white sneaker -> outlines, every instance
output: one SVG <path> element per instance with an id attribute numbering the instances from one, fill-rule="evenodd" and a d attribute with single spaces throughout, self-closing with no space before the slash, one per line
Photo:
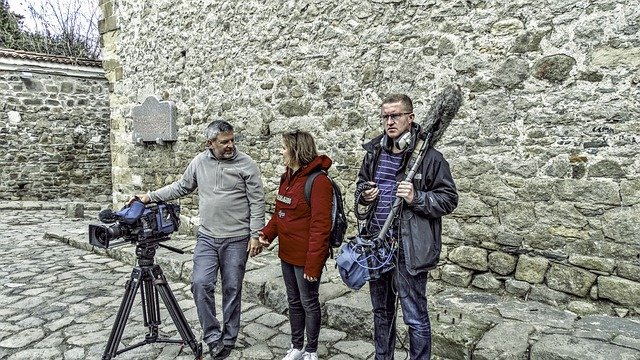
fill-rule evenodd
<path id="1" fill-rule="evenodd" d="M 316 352 L 308 353 L 310 352 L 304 352 L 303 356 L 303 360 L 318 360 L 318 357 Z"/>
<path id="2" fill-rule="evenodd" d="M 292 344 L 289 350 L 288 349 L 286 356 L 281 360 L 302 360 L 305 353 L 304 351 L 300 349 L 295 349 Z"/>

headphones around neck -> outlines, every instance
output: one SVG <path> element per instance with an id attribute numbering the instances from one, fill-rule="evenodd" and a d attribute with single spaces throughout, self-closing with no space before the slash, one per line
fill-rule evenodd
<path id="1" fill-rule="evenodd" d="M 403 151 L 411 144 L 412 140 L 412 134 L 410 130 L 404 133 L 399 137 L 396 140 L 389 138 L 386 133 L 381 139 L 380 144 L 382 148 L 388 152 L 392 152 L 394 147 L 399 150 Z"/>

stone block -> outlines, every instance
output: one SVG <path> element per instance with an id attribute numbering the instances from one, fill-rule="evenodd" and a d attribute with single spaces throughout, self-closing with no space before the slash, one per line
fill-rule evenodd
<path id="1" fill-rule="evenodd" d="M 526 281 L 533 284 L 538 284 L 543 282 L 549 263 L 547 259 L 540 257 L 532 257 L 525 255 L 521 255 L 518 260 L 517 267 L 516 265 L 515 279 L 519 280 Z"/>
<path id="2" fill-rule="evenodd" d="M 369 359 L 374 355 L 375 351 L 374 345 L 370 342 L 361 340 L 357 340 L 353 341 L 339 341 L 333 346 L 340 351 L 348 355 L 349 356 L 344 358 L 354 359 Z"/>
<path id="3" fill-rule="evenodd" d="M 615 259 L 609 259 L 593 256 L 588 256 L 576 254 L 573 254 L 569 256 L 568 262 L 573 265 L 581 267 L 587 269 L 595 270 L 605 272 L 611 274 L 615 267 Z"/>
<path id="4" fill-rule="evenodd" d="M 531 284 L 525 281 L 520 281 L 511 279 L 505 280 L 505 290 L 509 293 L 513 294 L 520 297 L 524 297 L 528 293 L 531 288 Z"/>
<path id="5" fill-rule="evenodd" d="M 276 264 L 260 268 L 251 271 L 247 271 L 244 278 L 243 289 L 243 295 L 247 300 L 259 303 L 264 303 L 266 296 L 266 284 L 272 282 L 277 286 L 277 282 L 282 283 L 282 288 L 284 285 L 281 276 L 280 264 Z"/>
<path id="6" fill-rule="evenodd" d="M 518 258 L 519 257 L 509 254 L 502 252 L 496 251 L 488 254 L 488 263 L 489 269 L 501 275 L 507 275 L 511 273 L 515 270 Z"/>
<path id="7" fill-rule="evenodd" d="M 555 185 L 555 193 L 558 199 L 565 201 L 578 202 L 590 204 L 613 205 L 620 205 L 619 185 L 610 181 L 598 180 L 570 179 L 566 179 L 557 182 Z"/>
<path id="8" fill-rule="evenodd" d="M 581 316 L 601 313 L 601 310 L 595 305 L 591 303 L 584 301 L 570 301 L 567 306 L 567 310 L 568 310 Z"/>
<path id="9" fill-rule="evenodd" d="M 473 351 L 474 344 L 480 340 L 485 332 L 490 328 L 489 323 L 478 321 L 473 317 L 462 313 L 451 313 L 450 316 L 441 316 L 435 321 L 431 320 L 432 338 L 432 355 L 453 360 L 463 360 L 470 359 Z"/>
<path id="10" fill-rule="evenodd" d="M 473 354 L 473 359 L 478 360 L 493 360 L 498 359 L 521 360 L 528 360 L 529 336 L 536 330 L 533 326 L 519 322 L 506 322 L 497 325 L 486 333 L 478 343 L 475 348 Z"/>
<path id="11" fill-rule="evenodd" d="M 596 275 L 588 271 L 576 267 L 557 264 L 552 264 L 546 276 L 548 286 L 552 289 L 583 297 L 587 296 L 590 289 L 596 280 Z"/>
<path id="12" fill-rule="evenodd" d="M 457 265 L 448 264 L 442 267 L 442 280 L 448 283 L 456 286 L 465 287 L 469 286 L 472 280 L 473 271 L 465 269 Z"/>
<path id="13" fill-rule="evenodd" d="M 474 270 L 483 271 L 488 271 L 487 252 L 485 249 L 469 246 L 460 246 L 455 248 L 449 252 L 449 259 L 455 263 L 465 268 Z"/>
<path id="14" fill-rule="evenodd" d="M 597 278 L 598 290 L 598 296 L 601 298 L 605 298 L 620 304 L 630 306 L 636 306 L 640 305 L 640 283 L 626 279 L 613 276 L 600 276 Z"/>
<path id="15" fill-rule="evenodd" d="M 640 282 L 640 266 L 635 265 L 626 262 L 622 262 L 618 264 L 617 271 L 617 275 L 624 278 L 635 281 Z"/>
<path id="16" fill-rule="evenodd" d="M 524 29 L 524 25 L 522 21 L 518 19 L 514 18 L 509 18 L 507 19 L 501 20 L 494 23 L 491 28 L 490 31 L 492 35 L 499 36 L 512 35 L 512 36 L 516 35 Z"/>
<path id="17" fill-rule="evenodd" d="M 524 230 L 528 229 L 536 224 L 536 217 L 533 204 L 531 203 L 507 201 L 501 201 L 498 206 L 498 211 L 501 224 L 511 229 L 520 230 Z"/>
<path id="18" fill-rule="evenodd" d="M 542 284 L 534 284 L 531 288 L 528 298 L 530 300 L 538 301 L 554 306 L 558 306 L 564 304 L 568 302 L 570 298 L 566 293 L 559 291 L 553 290 Z"/>
<path id="19" fill-rule="evenodd" d="M 629 179 L 627 180 L 622 180 L 620 183 L 620 191 L 622 199 L 622 204 L 627 206 L 640 204 L 640 179 Z"/>
<path id="20" fill-rule="evenodd" d="M 502 283 L 498 280 L 490 273 L 482 273 L 484 274 L 479 274 L 474 277 L 472 281 L 471 285 L 480 289 L 487 290 L 496 290 L 501 289 Z"/>
<path id="21" fill-rule="evenodd" d="M 373 330 L 373 318 L 370 298 L 368 292 L 362 291 L 356 291 L 336 299 L 330 300 L 325 303 L 327 321 L 327 325 L 332 328 L 341 330 L 351 335 L 358 336 L 365 338 L 371 338 Z"/>
<path id="22" fill-rule="evenodd" d="M 595 50 L 592 56 L 592 64 L 593 66 L 614 68 L 623 65 L 623 66 L 636 67 L 640 66 L 640 48 L 638 47 L 620 48 L 602 47 Z"/>
<path id="23" fill-rule="evenodd" d="M 65 215 L 70 218 L 84 218 L 84 208 L 83 204 L 75 203 L 67 203 L 65 207 Z"/>
<path id="24" fill-rule="evenodd" d="M 496 85 L 511 89 L 515 88 L 530 76 L 529 64 L 526 60 L 515 57 L 510 57 L 494 69 L 492 76 L 491 82 Z"/>
<path id="25" fill-rule="evenodd" d="M 502 317 L 522 322 L 537 327 L 548 327 L 567 330 L 572 329 L 577 316 L 567 311 L 561 310 L 554 306 L 535 301 L 519 301 L 516 300 L 500 303 L 496 307 Z"/>
<path id="26" fill-rule="evenodd" d="M 562 82 L 568 78 L 571 71 L 576 64 L 576 60 L 573 58 L 564 54 L 556 54 L 554 55 L 550 55 L 538 60 L 533 66 L 533 73 L 534 77 L 552 82 L 558 83 Z"/>
<path id="27" fill-rule="evenodd" d="M 538 341 L 532 345 L 530 359 L 567 360 L 581 360 L 585 359 L 596 360 L 608 360 L 612 359 L 625 360 L 638 359 L 638 351 L 597 340 L 577 338 L 566 335 L 555 334 L 543 336 Z"/>
<path id="28" fill-rule="evenodd" d="M 615 208 L 605 212 L 603 218 L 603 222 L 608 225 L 602 227 L 604 235 L 608 238 L 613 239 L 614 242 L 621 244 L 640 244 L 640 221 L 630 221 L 630 219 L 640 219 L 640 206 L 631 206 L 629 207 L 623 207 Z"/>
<path id="29" fill-rule="evenodd" d="M 167 277 L 174 280 L 185 278 L 183 271 L 184 264 L 188 263 L 192 263 L 192 254 L 186 254 L 172 253 L 171 256 L 164 257 L 159 257 L 156 262 L 160 266 Z M 160 248 L 159 251 L 170 252 L 170 250 Z"/>

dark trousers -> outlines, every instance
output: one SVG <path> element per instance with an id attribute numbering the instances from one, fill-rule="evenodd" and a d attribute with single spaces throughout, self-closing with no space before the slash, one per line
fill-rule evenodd
<path id="1" fill-rule="evenodd" d="M 409 349 L 410 359 L 428 360 L 431 356 L 431 331 L 428 313 L 428 306 L 426 294 L 427 276 L 426 272 L 414 276 L 409 274 L 406 269 L 404 254 L 400 245 L 397 268 L 382 274 L 381 278 L 369 282 L 374 319 L 375 360 L 393 360 L 396 337 L 396 292 L 403 312 L 403 318 L 409 329 Z"/>
<path id="2" fill-rule="evenodd" d="M 221 340 L 225 345 L 235 345 L 240 326 L 242 284 L 246 267 L 248 238 L 232 241 L 225 239 L 212 238 L 199 232 L 193 258 L 194 263 L 191 290 L 193 294 L 199 319 L 203 332 L 203 341 L 208 344 Z M 222 288 L 222 327 L 216 316 L 216 309 L 214 293 L 217 282 L 219 272 Z"/>
<path id="3" fill-rule="evenodd" d="M 288 305 L 291 330 L 291 342 L 294 348 L 299 349 L 303 349 L 305 332 L 306 329 L 307 343 L 305 351 L 310 352 L 317 352 L 319 335 L 321 323 L 321 312 L 319 298 L 319 292 L 320 276 L 316 282 L 311 282 L 304 279 L 304 267 L 291 265 L 281 260 L 282 272 L 287 294 Z"/>

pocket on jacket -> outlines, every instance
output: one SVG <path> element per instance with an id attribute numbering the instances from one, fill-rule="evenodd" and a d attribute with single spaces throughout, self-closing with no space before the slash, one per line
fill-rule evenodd
<path id="1" fill-rule="evenodd" d="M 231 190 L 235 189 L 240 179 L 240 175 L 236 168 L 231 167 L 229 168 L 221 168 L 220 175 L 220 190 Z"/>
<path id="2" fill-rule="evenodd" d="M 412 239 L 408 242 L 410 256 L 416 261 L 408 261 L 413 271 L 418 272 L 428 270 L 436 267 L 439 261 L 441 250 L 441 238 L 434 236 L 434 231 L 431 227 L 431 222 L 424 222 L 416 221 L 415 218 L 410 221 L 404 226 L 411 226 L 412 230 L 419 230 L 415 235 L 411 230 L 411 235 Z M 428 226 L 420 226 L 421 223 Z"/>
<path id="3" fill-rule="evenodd" d="M 287 197 L 286 195 L 278 194 L 276 196 L 276 206 L 277 212 L 280 218 L 288 217 L 288 221 L 298 220 L 297 219 L 303 218 L 309 215 L 308 211 L 309 210 L 305 211 L 303 202 L 305 202 L 305 199 Z"/>

